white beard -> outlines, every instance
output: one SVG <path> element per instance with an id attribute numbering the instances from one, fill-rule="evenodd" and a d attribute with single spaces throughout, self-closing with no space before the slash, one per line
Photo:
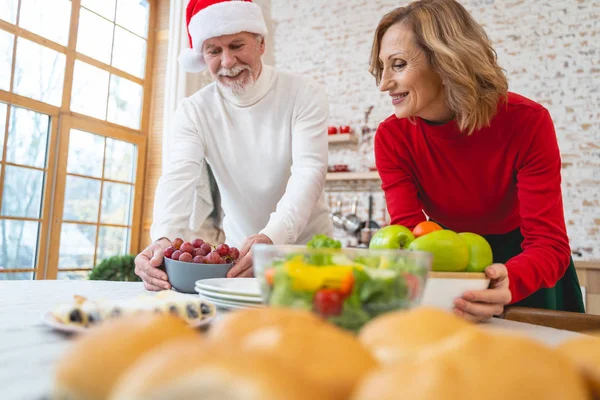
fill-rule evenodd
<path id="1" fill-rule="evenodd" d="M 238 97 L 244 95 L 248 89 L 254 86 L 255 82 L 252 69 L 247 65 L 242 65 L 229 69 L 223 68 L 219 70 L 217 78 L 217 83 L 219 87 L 227 91 L 233 95 Z M 248 70 L 249 76 L 246 80 L 240 81 L 236 81 L 225 83 L 219 78 L 222 76 L 235 76 L 239 74 L 244 70 Z"/>

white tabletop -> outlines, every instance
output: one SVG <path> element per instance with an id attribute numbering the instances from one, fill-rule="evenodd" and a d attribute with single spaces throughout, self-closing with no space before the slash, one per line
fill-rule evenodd
<path id="1" fill-rule="evenodd" d="M 51 382 L 54 364 L 69 344 L 69 336 L 53 331 L 41 322 L 41 317 L 59 303 L 72 301 L 73 295 L 77 294 L 92 298 L 103 298 L 124 299 L 134 297 L 145 292 L 142 283 L 93 281 L 0 281 L 0 399 L 6 400 L 11 399 L 25 400 L 30 399 L 41 400 L 48 392 Z M 530 336 L 551 345 L 555 345 L 566 339 L 577 335 L 576 333 L 497 319 L 493 319 L 482 326 L 509 330 Z"/>

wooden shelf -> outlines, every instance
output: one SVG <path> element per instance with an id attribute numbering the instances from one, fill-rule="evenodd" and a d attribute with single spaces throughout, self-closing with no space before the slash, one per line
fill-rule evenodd
<path id="1" fill-rule="evenodd" d="M 381 180 L 377 171 L 369 171 L 367 172 L 340 172 L 328 173 L 326 179 L 328 181 L 339 181 L 362 180 Z"/>
<path id="2" fill-rule="evenodd" d="M 328 135 L 328 140 L 329 144 L 335 144 L 350 143 L 354 144 L 358 143 L 358 137 L 357 135 L 353 133 L 348 133 L 350 134 L 340 134 Z"/>

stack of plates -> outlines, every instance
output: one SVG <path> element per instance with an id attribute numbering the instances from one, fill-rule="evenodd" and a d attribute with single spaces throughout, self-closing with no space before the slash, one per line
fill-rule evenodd
<path id="1" fill-rule="evenodd" d="M 260 308 L 264 307 L 260 291 L 259 285 L 256 278 L 216 278 L 212 279 L 205 279 L 196 281 L 195 285 L 195 289 L 201 297 L 213 303 L 218 307 L 226 309 Z"/>

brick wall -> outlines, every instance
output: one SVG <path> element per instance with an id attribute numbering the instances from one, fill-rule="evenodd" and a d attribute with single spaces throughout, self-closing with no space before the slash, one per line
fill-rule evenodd
<path id="1" fill-rule="evenodd" d="M 491 38 L 498 54 L 500 64 L 506 69 L 511 90 L 538 101 L 549 109 L 554 120 L 563 157 L 563 190 L 566 218 L 572 249 L 580 253 L 578 259 L 600 259 L 600 1 L 589 0 L 464 0 L 463 4 L 484 27 Z M 364 136 L 358 145 L 335 145 L 330 152 L 331 164 L 348 164 L 352 170 L 365 171 L 373 164 L 372 133 L 379 123 L 392 112 L 388 99 L 378 92 L 373 79 L 367 70 L 373 32 L 380 18 L 395 7 L 409 2 L 386 0 L 308 0 L 302 1 L 272 0 L 268 11 L 275 66 L 305 74 L 326 85 L 330 103 L 331 125 L 348 124 Z M 372 183 L 363 182 L 327 188 L 334 199 L 340 194 L 344 199 L 344 212 L 348 212 L 352 196 L 360 196 L 359 214 L 365 219 L 368 191 L 374 190 L 376 204 L 374 216 L 382 223 L 383 195 Z"/>

